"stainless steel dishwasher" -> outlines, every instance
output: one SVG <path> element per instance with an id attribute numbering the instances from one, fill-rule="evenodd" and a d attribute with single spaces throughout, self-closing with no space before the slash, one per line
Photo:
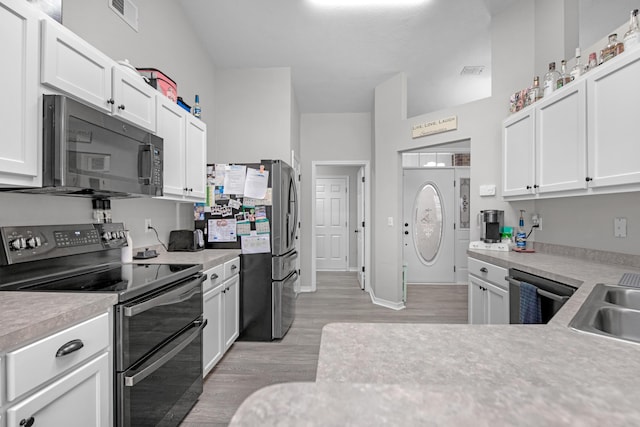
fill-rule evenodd
<path id="1" fill-rule="evenodd" d="M 509 271 L 509 275 L 505 278 L 509 283 L 510 324 L 520 324 L 520 282 L 526 282 L 536 287 L 539 298 L 542 317 L 542 323 L 546 324 L 557 312 L 571 296 L 575 292 L 576 288 L 566 284 L 538 276 L 519 270 L 511 268 Z"/>

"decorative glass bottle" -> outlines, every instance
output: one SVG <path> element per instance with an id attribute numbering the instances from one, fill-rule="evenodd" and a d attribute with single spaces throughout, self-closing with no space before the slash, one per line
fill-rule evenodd
<path id="1" fill-rule="evenodd" d="M 579 77 L 583 74 L 585 73 L 585 67 L 581 62 L 581 52 L 580 48 L 576 48 L 576 62 L 572 69 L 570 73 L 572 80 Z"/>
<path id="2" fill-rule="evenodd" d="M 557 82 L 560 77 L 560 73 L 555 69 L 555 62 L 551 62 L 549 65 L 549 70 L 545 75 L 543 79 L 543 96 L 546 97 L 550 95 L 557 87 Z"/>
<path id="3" fill-rule="evenodd" d="M 567 72 L 566 64 L 566 60 L 562 60 L 561 63 L 561 68 L 560 77 L 557 79 L 556 84 L 556 88 L 560 88 L 566 85 L 572 80 L 570 75 Z"/>
<path id="4" fill-rule="evenodd" d="M 625 33 L 623 41 L 624 41 L 624 49 L 627 50 L 638 47 L 640 44 L 640 29 L 638 19 L 638 9 L 631 10 L 630 19 L 629 30 Z"/>
<path id="5" fill-rule="evenodd" d="M 529 89 L 528 94 L 527 105 L 530 105 L 542 98 L 542 93 L 541 89 L 539 85 L 539 76 L 535 76 L 533 82 L 533 86 Z"/>
<path id="6" fill-rule="evenodd" d="M 606 47 L 602 51 L 602 61 L 603 63 L 611 59 L 624 51 L 624 45 L 617 40 L 617 34 L 613 33 L 608 36 L 608 43 Z"/>

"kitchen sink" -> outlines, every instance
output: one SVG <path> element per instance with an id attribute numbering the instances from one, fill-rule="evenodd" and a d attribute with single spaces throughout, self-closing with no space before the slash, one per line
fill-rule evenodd
<path id="1" fill-rule="evenodd" d="M 597 284 L 592 291 L 569 325 L 572 329 L 616 339 L 640 343 L 640 289 L 615 285 Z"/>
<path id="2" fill-rule="evenodd" d="M 626 288 L 621 287 L 617 289 L 608 289 L 605 295 L 605 301 L 616 305 L 636 310 L 640 310 L 640 289 L 636 289 Z"/>

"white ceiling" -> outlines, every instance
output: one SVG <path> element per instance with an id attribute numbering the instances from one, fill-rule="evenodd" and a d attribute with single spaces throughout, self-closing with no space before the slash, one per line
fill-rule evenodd
<path id="1" fill-rule="evenodd" d="M 299 108 L 302 113 L 370 112 L 373 108 L 373 94 L 376 86 L 400 72 L 406 72 L 408 80 L 408 115 L 412 116 L 490 96 L 491 53 L 489 28 L 491 16 L 517 0 L 428 0 L 421 6 L 393 8 L 377 7 L 352 8 L 346 7 L 320 8 L 309 0 L 178 0 L 209 52 L 216 68 L 290 67 Z M 486 67 L 480 75 L 460 75 L 464 65 Z"/>

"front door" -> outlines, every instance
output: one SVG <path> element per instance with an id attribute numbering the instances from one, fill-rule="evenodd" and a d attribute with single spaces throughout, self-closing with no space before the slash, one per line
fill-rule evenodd
<path id="1" fill-rule="evenodd" d="M 453 169 L 404 169 L 403 174 L 403 259 L 406 266 L 406 283 L 455 283 L 454 261 L 455 247 L 455 234 L 454 187 L 455 173 Z"/>
<path id="2" fill-rule="evenodd" d="M 317 270 L 335 270 L 344 271 L 348 270 L 347 255 L 347 241 L 348 237 L 347 226 L 347 180 L 344 176 L 340 178 L 316 178 L 316 185 L 316 266 Z"/>

